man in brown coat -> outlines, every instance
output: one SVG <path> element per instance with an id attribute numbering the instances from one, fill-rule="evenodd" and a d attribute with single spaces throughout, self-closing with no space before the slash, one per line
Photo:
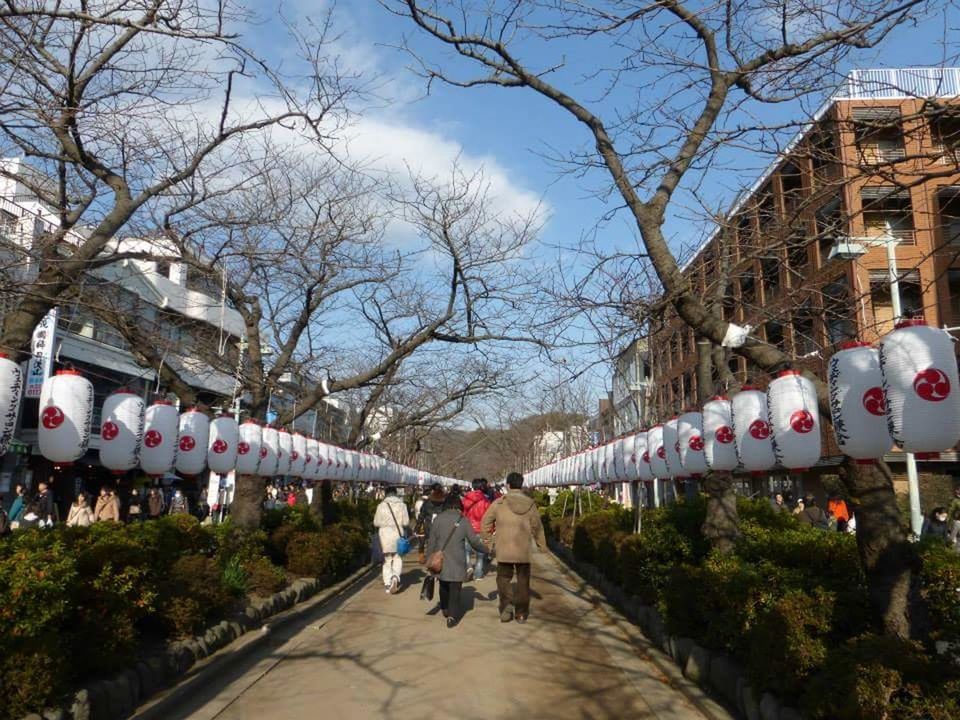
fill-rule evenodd
<path id="1" fill-rule="evenodd" d="M 497 563 L 497 582 L 501 622 L 508 622 L 515 617 L 518 623 L 525 623 L 529 613 L 531 560 L 531 538 L 541 550 L 547 546 L 538 509 L 534 501 L 522 492 L 523 476 L 515 471 L 507 476 L 507 494 L 493 502 L 483 517 L 480 527 L 484 538 L 487 542 L 492 534 Z M 515 597 L 511 584 L 515 572 L 518 580 Z"/>

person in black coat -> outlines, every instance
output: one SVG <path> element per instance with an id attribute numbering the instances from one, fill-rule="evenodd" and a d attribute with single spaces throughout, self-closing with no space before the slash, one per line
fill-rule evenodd
<path id="1" fill-rule="evenodd" d="M 38 514 L 40 517 L 40 522 L 48 526 L 52 526 L 56 518 L 56 507 L 55 509 L 53 494 L 47 483 L 41 481 L 38 486 L 39 493 L 37 497 Z"/>
<path id="2" fill-rule="evenodd" d="M 475 532 L 470 523 L 462 514 L 462 502 L 459 495 L 449 494 L 444 503 L 442 511 L 433 521 L 426 550 L 428 560 L 435 552 L 443 551 L 443 568 L 439 575 L 439 605 L 447 627 L 454 627 L 461 617 L 460 591 L 467 574 L 467 566 L 464 545 L 467 541 L 477 552 L 490 553 L 490 549 Z"/>
<path id="3" fill-rule="evenodd" d="M 947 521 L 947 510 L 943 507 L 936 507 L 931 512 L 929 516 L 924 520 L 921 532 L 921 538 L 925 538 L 930 537 L 937 538 L 946 543 L 949 537 L 949 525 Z"/>

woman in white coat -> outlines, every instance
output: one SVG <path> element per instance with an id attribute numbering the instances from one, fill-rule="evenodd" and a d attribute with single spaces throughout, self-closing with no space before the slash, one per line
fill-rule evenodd
<path id="1" fill-rule="evenodd" d="M 374 526 L 378 529 L 379 537 L 384 557 L 382 576 L 386 592 L 393 595 L 399 590 L 402 567 L 402 556 L 397 553 L 397 544 L 401 535 L 410 523 L 408 510 L 404 502 L 397 494 L 396 488 L 387 488 L 385 499 L 379 503 L 374 516 Z"/>

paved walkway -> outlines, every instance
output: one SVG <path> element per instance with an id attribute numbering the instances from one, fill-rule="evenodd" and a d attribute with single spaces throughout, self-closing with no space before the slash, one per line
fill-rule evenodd
<path id="1" fill-rule="evenodd" d="M 539 555 L 534 564 L 532 613 L 526 626 L 498 621 L 495 579 L 491 576 L 463 588 L 468 611 L 458 627 L 447 629 L 440 615 L 418 597 L 423 570 L 416 566 L 406 571 L 404 591 L 394 597 L 385 594 L 377 576 L 353 594 L 280 637 L 254 659 L 230 671 L 178 709 L 174 716 L 199 720 L 249 720 L 265 718 L 354 720 L 363 718 L 489 720 L 520 718 L 559 720 L 629 719 L 699 720 L 705 717 L 688 695 L 674 688 L 670 679 L 647 654 L 633 627 L 604 605 L 550 555 Z"/>

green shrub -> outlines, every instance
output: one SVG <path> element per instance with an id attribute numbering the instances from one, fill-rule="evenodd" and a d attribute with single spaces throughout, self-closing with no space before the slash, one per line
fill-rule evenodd
<path id="1" fill-rule="evenodd" d="M 282 570 L 274 565 L 266 557 L 258 557 L 244 561 L 243 568 L 246 574 L 246 588 L 247 592 L 254 595 L 267 596 L 280 591 L 286 584 L 285 576 Z"/>
<path id="2" fill-rule="evenodd" d="M 335 578 L 343 576 L 351 566 L 353 561 L 358 555 L 366 550 L 367 542 L 363 533 L 358 527 L 338 524 L 328 528 L 322 533 L 296 532 L 288 541 L 286 551 L 288 560 L 287 569 L 295 575 L 310 577 L 331 576 Z"/>
<path id="3" fill-rule="evenodd" d="M 235 555 L 227 561 L 223 567 L 222 574 L 223 584 L 232 595 L 236 597 L 244 595 L 247 591 L 248 587 L 247 583 L 248 577 L 243 561 L 240 557 Z"/>
<path id="4" fill-rule="evenodd" d="M 160 609 L 161 618 L 175 637 L 187 637 L 201 630 L 208 619 L 221 615 L 231 603 L 231 595 L 223 580 L 221 569 L 213 558 L 197 555 L 187 555 L 176 560 L 171 567 L 169 575 L 165 580 Z"/>
<path id="5" fill-rule="evenodd" d="M 875 720 L 879 718 L 902 720 L 949 720 L 960 717 L 960 678 L 956 668 L 931 660 L 920 644 L 886 636 L 864 635 L 840 644 L 829 655 L 821 671 L 811 681 L 804 696 L 806 710 L 811 718 L 837 720 Z"/>
<path id="6" fill-rule="evenodd" d="M 924 542 L 920 549 L 921 567 L 919 572 L 918 583 L 920 594 L 926 606 L 931 630 L 931 639 L 935 641 L 945 641 L 954 645 L 954 655 L 960 655 L 960 588 L 960 555 L 942 542 L 934 540 Z"/>
<path id="7" fill-rule="evenodd" d="M 618 560 L 620 580 L 625 591 L 640 598 L 641 602 L 650 605 L 657 604 L 673 568 L 692 561 L 693 556 L 692 543 L 671 524 L 666 521 L 662 512 L 656 520 L 652 514 L 647 513 L 640 535 L 632 534 L 624 537 L 619 546 Z"/>

